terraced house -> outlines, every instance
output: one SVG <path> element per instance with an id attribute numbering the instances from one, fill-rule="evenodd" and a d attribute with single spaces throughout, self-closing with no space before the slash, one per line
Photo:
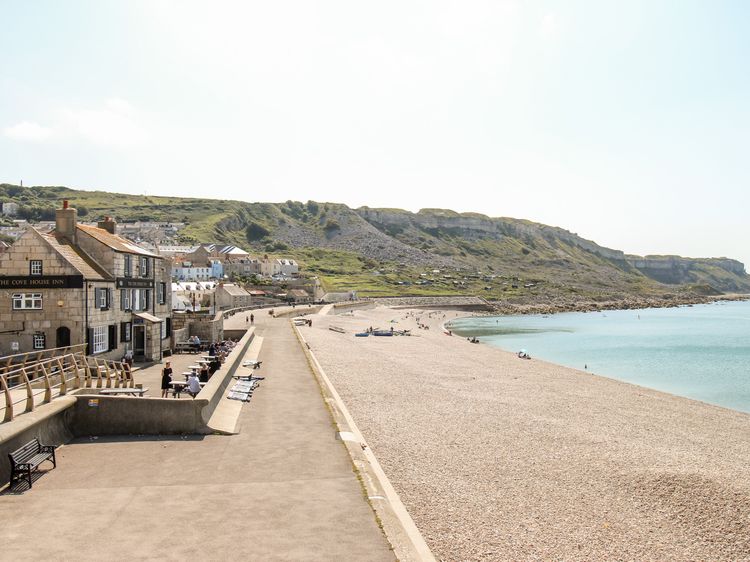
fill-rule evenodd
<path id="1" fill-rule="evenodd" d="M 88 353 L 118 360 L 129 350 L 137 360 L 157 361 L 170 346 L 171 326 L 171 275 L 169 262 L 117 235 L 115 221 L 108 216 L 95 227 L 78 224 L 76 210 L 65 201 L 62 208 L 56 211 L 55 229 L 47 234 L 31 228 L 0 257 L 0 355 L 86 343 Z"/>

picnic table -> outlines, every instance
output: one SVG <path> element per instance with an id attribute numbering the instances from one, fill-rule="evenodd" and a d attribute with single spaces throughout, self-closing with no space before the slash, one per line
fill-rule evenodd
<path id="1" fill-rule="evenodd" d="M 177 342 L 175 345 L 175 351 L 180 352 L 188 352 L 195 353 L 199 351 L 198 346 L 190 342 Z"/>
<path id="2" fill-rule="evenodd" d="M 189 384 L 188 382 L 172 381 L 168 384 L 173 387 L 173 395 L 178 398 L 179 398 L 181 394 Z M 202 388 L 207 384 L 204 382 L 200 382 L 200 387 Z"/>
<path id="3" fill-rule="evenodd" d="M 99 390 L 99 394 L 106 395 L 127 395 L 134 396 L 143 397 L 145 393 L 150 389 L 146 388 L 105 388 Z"/>

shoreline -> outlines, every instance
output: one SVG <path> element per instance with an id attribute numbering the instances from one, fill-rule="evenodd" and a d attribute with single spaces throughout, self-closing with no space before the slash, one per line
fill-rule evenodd
<path id="1" fill-rule="evenodd" d="M 673 295 L 665 297 L 630 297 L 622 299 L 599 301 L 580 299 L 569 301 L 554 297 L 544 302 L 526 302 L 488 301 L 479 296 L 425 296 L 381 297 L 359 300 L 364 303 L 368 300 L 376 305 L 397 309 L 442 310 L 461 310 L 487 316 L 527 315 L 536 314 L 555 314 L 569 312 L 598 312 L 608 310 L 634 310 L 652 308 L 673 308 L 720 302 L 750 300 L 750 294 L 740 293 L 706 296 L 681 296 Z"/>
<path id="2" fill-rule="evenodd" d="M 338 316 L 321 316 L 304 334 L 437 558 L 442 559 L 516 560 L 533 558 L 577 560 L 597 559 L 726 560 L 750 558 L 750 540 L 736 526 L 750 515 L 750 476 L 744 468 L 750 461 L 750 415 L 745 413 L 539 360 L 521 361 L 513 353 L 489 346 L 470 345 L 464 338 L 443 336 L 440 325 L 466 313 L 379 308 Z M 353 333 L 369 325 L 412 330 L 413 337 L 353 337 Z M 328 330 L 329 325 L 347 330 L 346 335 Z M 417 318 L 431 329 L 416 329 Z"/>

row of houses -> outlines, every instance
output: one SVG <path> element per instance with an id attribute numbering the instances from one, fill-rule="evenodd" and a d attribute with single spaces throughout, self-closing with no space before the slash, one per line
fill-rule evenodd
<path id="1" fill-rule="evenodd" d="M 295 260 L 282 258 L 270 258 L 266 255 L 261 258 L 254 258 L 239 248 L 232 246 L 219 247 L 214 245 L 202 245 L 185 254 L 178 255 L 173 258 L 172 271 L 174 279 L 180 281 L 201 281 L 213 279 L 235 278 L 239 276 L 247 277 L 254 275 L 269 277 L 293 277 L 299 273 L 299 266 Z"/>

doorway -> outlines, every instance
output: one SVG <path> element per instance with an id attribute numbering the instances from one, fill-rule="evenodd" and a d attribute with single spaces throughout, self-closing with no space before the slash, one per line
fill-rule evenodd
<path id="1" fill-rule="evenodd" d="M 135 357 L 142 359 L 145 355 L 145 325 L 133 325 L 133 337 L 134 345 L 133 352 Z"/>
<path id="2" fill-rule="evenodd" d="M 70 328 L 63 326 L 57 328 L 56 333 L 56 343 L 55 347 L 70 347 Z"/>

